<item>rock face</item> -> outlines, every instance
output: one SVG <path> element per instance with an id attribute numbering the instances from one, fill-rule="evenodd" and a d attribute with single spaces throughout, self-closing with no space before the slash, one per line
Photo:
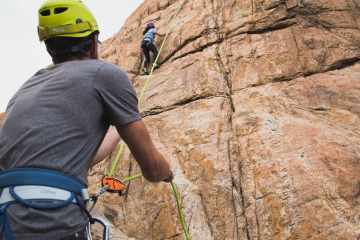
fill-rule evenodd
<path id="1" fill-rule="evenodd" d="M 324 239 L 360 239 L 360 0 L 348 0 L 146 0 L 127 21 L 121 31 L 102 45 L 102 57 L 126 70 L 139 93 L 147 77 L 140 75 L 141 61 L 139 48 L 143 27 L 147 21 L 154 21 L 160 34 L 170 33 L 160 57 L 161 66 L 151 77 L 142 108 L 145 120 L 159 149 L 172 164 L 182 198 L 184 210 L 193 240 Z M 113 239 L 134 239 L 138 240 L 183 239 L 181 226 L 178 220 L 173 196 L 170 187 L 164 183 L 154 185 L 138 179 L 130 184 L 125 198 L 109 195 L 102 199 L 97 208 L 114 226 Z M 118 178 L 138 173 L 139 169 L 127 152 L 119 167 Z M 102 175 L 104 166 L 96 166 L 89 180 L 94 184 Z M 157 39 L 159 47 L 164 38 Z"/>
<path id="2" fill-rule="evenodd" d="M 0 126 L 1 126 L 5 118 L 5 113 L 3 112 L 1 113 L 0 114 Z"/>

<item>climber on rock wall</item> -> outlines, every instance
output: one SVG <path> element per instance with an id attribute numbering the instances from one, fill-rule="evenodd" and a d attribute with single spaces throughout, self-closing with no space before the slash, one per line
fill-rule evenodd
<path id="1" fill-rule="evenodd" d="M 150 53 L 151 51 L 153 58 L 154 62 L 158 54 L 158 52 L 157 48 L 154 43 L 156 35 L 160 35 L 161 34 L 157 34 L 156 28 L 154 24 L 155 23 L 149 22 L 146 26 L 144 31 L 143 32 L 144 37 L 141 43 L 141 48 L 142 48 L 145 59 L 143 71 L 146 74 L 150 73 L 149 72 L 149 66 L 152 61 L 151 60 Z"/>
<path id="2" fill-rule="evenodd" d="M 92 219 L 84 205 L 89 198 L 87 190 L 87 175 L 90 167 L 102 160 L 114 150 L 121 136 L 139 164 L 145 178 L 152 182 L 170 182 L 173 176 L 168 163 L 155 147 L 139 113 L 137 96 L 126 74 L 116 66 L 98 59 L 98 41 L 99 29 L 95 19 L 87 7 L 80 0 L 46 0 L 38 11 L 39 17 L 38 34 L 41 41 L 45 41 L 46 48 L 54 63 L 50 66 L 40 70 L 19 89 L 9 102 L 6 111 L 6 118 L 0 130 L 0 240 L 27 239 L 88 239 L 89 233 L 88 224 Z"/>

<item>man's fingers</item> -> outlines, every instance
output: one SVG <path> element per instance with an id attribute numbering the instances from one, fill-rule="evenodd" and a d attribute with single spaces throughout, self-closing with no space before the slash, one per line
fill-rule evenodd
<path id="1" fill-rule="evenodd" d="M 165 182 L 169 183 L 173 181 L 174 177 L 173 173 L 171 171 L 170 176 L 163 180 Z"/>

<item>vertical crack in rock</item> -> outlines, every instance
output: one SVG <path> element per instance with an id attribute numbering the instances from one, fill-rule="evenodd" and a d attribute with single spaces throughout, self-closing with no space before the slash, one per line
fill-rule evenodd
<path id="1" fill-rule="evenodd" d="M 200 191 L 199 194 L 203 208 L 204 214 L 205 214 L 206 222 L 207 225 L 210 231 L 212 237 L 213 235 L 214 237 L 214 230 L 211 223 L 209 211 L 207 208 L 206 203 L 206 201 L 204 201 L 204 197 L 202 193 Z"/>
<path id="2" fill-rule="evenodd" d="M 252 15 L 254 15 L 256 11 L 256 7 L 255 0 L 251 0 L 251 9 Z"/>
<path id="3" fill-rule="evenodd" d="M 245 224 L 245 230 L 246 238 L 247 240 L 251 240 L 252 239 L 250 233 L 251 229 L 250 228 L 249 221 L 246 214 L 246 210 L 245 197 L 244 189 L 242 181 L 242 179 L 240 179 L 244 176 L 243 165 L 241 160 L 239 160 L 238 163 L 238 171 L 240 176 L 239 179 L 237 188 L 240 194 L 242 211 L 242 214 L 244 218 Z M 236 155 L 240 157 L 240 149 L 237 148 L 236 151 L 237 154 Z M 239 146 L 239 143 L 237 143 L 237 146 Z"/>
<path id="4" fill-rule="evenodd" d="M 216 59 L 220 70 L 222 75 L 223 75 L 225 82 L 225 94 L 230 104 L 232 113 L 234 113 L 236 111 L 234 103 L 232 96 L 233 92 L 232 91 L 232 82 L 230 78 L 230 71 L 226 69 L 225 65 L 222 60 L 221 57 L 220 53 L 219 44 L 216 48 Z"/>
<path id="5" fill-rule="evenodd" d="M 296 52 L 296 57 L 298 62 L 301 66 L 300 67 L 300 73 L 296 73 L 292 76 L 290 76 L 290 80 L 291 80 L 300 76 L 301 75 L 303 75 L 305 71 L 305 67 L 303 62 L 301 58 L 300 50 L 298 40 L 294 31 L 294 28 L 292 27 L 290 27 L 291 34 L 293 38 L 294 44 L 295 42 Z"/>
<path id="6" fill-rule="evenodd" d="M 225 82 L 225 94 L 229 101 L 231 105 L 231 108 L 232 112 L 235 112 L 235 108 L 232 97 L 232 82 L 230 78 L 230 70 L 226 70 L 226 66 L 222 60 L 220 53 L 220 48 L 219 44 L 217 44 L 215 52 L 216 56 L 216 60 L 218 64 L 220 71 L 224 78 Z M 216 7 L 214 1 L 215 0 L 211 0 L 212 6 L 213 15 L 212 16 L 216 27 L 215 28 L 217 32 L 217 42 L 219 43 L 224 41 L 223 37 L 221 33 L 220 28 L 217 17 L 215 16 L 221 16 L 221 12 L 222 7 L 220 7 L 220 12 Z"/>
<path id="7" fill-rule="evenodd" d="M 234 233 L 236 233 L 236 239 L 235 237 L 232 239 L 241 240 L 240 234 L 240 230 L 238 219 L 237 210 L 236 197 L 234 193 L 235 190 L 238 191 L 236 184 L 236 181 L 232 173 L 234 172 L 232 164 L 232 147 L 231 145 L 232 139 L 229 138 L 227 142 L 228 153 L 230 174 L 231 174 L 232 186 L 232 201 L 234 212 L 234 218 L 235 226 Z M 231 134 L 233 130 L 232 127 L 230 122 Z M 231 122 L 233 121 L 231 120 L 230 120 Z"/>
<path id="8" fill-rule="evenodd" d="M 257 195 L 257 190 L 258 192 L 257 185 L 256 175 L 257 174 L 253 173 L 253 181 L 254 185 L 253 196 L 254 201 L 253 199 L 254 210 L 253 208 L 254 214 L 256 227 L 255 232 L 256 230 L 256 237 L 259 240 L 261 240 L 261 237 L 262 235 L 260 231 L 260 226 L 258 212 L 258 208 L 256 199 Z M 256 159 L 253 164 L 254 164 L 254 169 L 257 169 L 257 164 Z"/>
<path id="9" fill-rule="evenodd" d="M 236 111 L 234 103 L 232 96 L 232 82 L 230 77 L 231 73 L 226 67 L 225 63 L 222 59 L 220 52 L 220 45 L 224 40 L 220 30 L 219 22 L 218 17 L 223 17 L 221 13 L 222 6 L 216 6 L 215 0 L 211 0 L 212 13 L 212 17 L 215 24 L 215 28 L 217 32 L 217 45 L 215 51 L 215 57 L 220 71 L 225 81 L 224 88 L 224 92 L 227 100 L 230 106 L 230 109 L 228 113 L 228 117 L 229 135 L 227 141 L 229 172 L 230 170 L 232 189 L 232 205 L 234 213 L 234 234 L 236 234 L 236 239 L 234 235 L 233 239 L 239 240 L 241 239 L 241 235 L 240 231 L 241 227 L 238 219 L 236 199 L 234 191 L 239 192 L 241 199 L 241 203 L 243 212 L 245 213 L 244 195 L 240 181 L 238 188 L 234 175 L 235 175 L 233 167 L 232 142 L 235 140 L 233 130 L 233 115 Z M 245 224 L 246 239 L 250 240 L 249 226 L 246 214 L 244 214 Z M 218 0 L 219 5 L 222 5 L 222 0 Z M 226 21 L 224 18 L 222 22 Z"/>

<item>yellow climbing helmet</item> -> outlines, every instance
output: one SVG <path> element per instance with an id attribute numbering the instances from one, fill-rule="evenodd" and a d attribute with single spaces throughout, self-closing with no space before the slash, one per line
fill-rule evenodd
<path id="1" fill-rule="evenodd" d="M 96 20 L 90 11 L 81 0 L 48 0 L 43 3 L 38 12 L 39 18 L 38 34 L 41 41 L 56 37 L 73 37 L 75 38 L 86 37 L 95 32 L 99 31 L 98 26 Z"/>

